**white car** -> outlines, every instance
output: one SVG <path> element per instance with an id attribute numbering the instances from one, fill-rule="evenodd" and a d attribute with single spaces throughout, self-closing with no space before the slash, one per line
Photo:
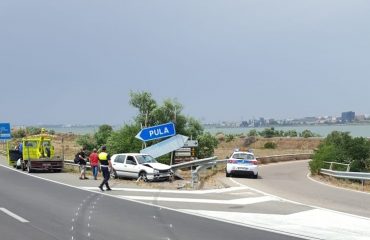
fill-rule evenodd
<path id="1" fill-rule="evenodd" d="M 236 153 L 235 151 L 227 161 L 226 172 L 226 177 L 229 177 L 235 175 L 253 175 L 254 178 L 258 178 L 258 162 L 255 157 L 253 153 L 249 152 L 245 152 L 237 151 Z"/>
<path id="2" fill-rule="evenodd" d="M 123 153 L 119 154 L 114 154 L 111 158 L 112 167 L 111 176 L 115 178 L 121 177 L 128 178 L 133 178 L 137 179 L 141 177 L 145 181 L 150 181 L 164 179 L 168 180 L 172 178 L 173 172 L 170 166 L 168 165 L 157 162 L 156 159 L 151 156 L 146 154 L 134 153 Z"/>

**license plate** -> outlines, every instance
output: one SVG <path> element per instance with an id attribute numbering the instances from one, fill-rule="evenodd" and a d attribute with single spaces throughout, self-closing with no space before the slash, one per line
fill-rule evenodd
<path id="1" fill-rule="evenodd" d="M 50 167 L 52 165 L 50 164 L 42 164 L 43 167 Z"/>
<path id="2" fill-rule="evenodd" d="M 248 170 L 248 168 L 244 167 L 238 167 L 238 170 Z"/>

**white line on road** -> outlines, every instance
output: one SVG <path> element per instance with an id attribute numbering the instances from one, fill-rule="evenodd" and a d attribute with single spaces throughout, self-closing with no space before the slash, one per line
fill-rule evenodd
<path id="1" fill-rule="evenodd" d="M 182 198 L 157 197 L 149 196 L 127 196 L 125 195 L 121 197 L 132 199 L 134 200 L 153 201 L 175 202 L 201 203 L 218 204 L 222 204 L 243 205 L 252 204 L 270 201 L 279 201 L 279 198 L 271 196 L 245 198 L 226 200 L 204 199 Z"/>
<path id="2" fill-rule="evenodd" d="M 19 216 L 8 210 L 4 208 L 0 208 L 0 212 L 1 211 L 17 220 L 23 223 L 25 223 L 29 222 L 29 221 Z"/>
<path id="3" fill-rule="evenodd" d="M 200 194 L 219 193 L 224 193 L 228 192 L 244 190 L 248 188 L 246 187 L 232 187 L 228 188 L 217 189 L 201 190 L 173 190 L 153 189 L 145 189 L 125 188 L 112 188 L 113 190 L 118 191 L 137 192 L 141 192 L 156 193 L 160 192 L 161 193 L 169 193 L 188 194 Z M 83 189 L 90 190 L 99 190 L 98 187 L 82 187 Z"/>
<path id="4" fill-rule="evenodd" d="M 368 240 L 370 235 L 370 228 L 369 230 L 370 221 L 359 217 L 345 215 L 322 209 L 314 209 L 287 215 L 269 214 L 230 212 L 216 211 L 182 209 L 183 211 L 231 221 L 259 227 L 268 227 L 275 230 L 294 234 L 308 236 L 313 239 L 316 238 L 330 240 L 347 240 L 351 239 L 362 240 Z"/>

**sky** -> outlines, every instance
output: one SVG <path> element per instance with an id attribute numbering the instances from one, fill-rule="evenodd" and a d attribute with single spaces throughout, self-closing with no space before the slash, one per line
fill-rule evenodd
<path id="1" fill-rule="evenodd" d="M 118 124 L 130 122 L 138 112 L 129 103 L 129 92 L 148 91 L 160 105 L 165 99 L 175 99 L 184 106 L 183 114 L 193 117 L 205 123 L 225 121 L 240 121 L 260 117 L 280 119 L 314 116 L 340 116 L 341 112 L 353 110 L 358 114 L 370 114 L 369 96 L 370 87 L 370 0 L 280 0 L 189 0 L 183 1 L 159 0 L 0 0 L 0 121 L 18 125 L 47 124 Z"/>

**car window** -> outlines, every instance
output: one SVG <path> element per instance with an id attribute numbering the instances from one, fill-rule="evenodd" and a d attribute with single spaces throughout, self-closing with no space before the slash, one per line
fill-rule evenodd
<path id="1" fill-rule="evenodd" d="M 157 162 L 156 159 L 149 155 L 137 155 L 136 157 L 139 163 L 139 164 L 150 163 L 155 163 Z"/>
<path id="2" fill-rule="evenodd" d="M 116 157 L 114 161 L 117 163 L 124 163 L 124 162 L 126 155 L 120 155 L 116 156 Z"/>
<path id="3" fill-rule="evenodd" d="M 248 160 L 252 160 L 254 159 L 254 155 L 246 153 L 237 153 L 233 154 L 232 158 L 237 159 L 241 159 L 245 160 L 244 159 Z"/>
<path id="4" fill-rule="evenodd" d="M 128 156 L 126 160 L 126 164 L 133 165 L 137 165 L 137 164 L 133 156 Z"/>

